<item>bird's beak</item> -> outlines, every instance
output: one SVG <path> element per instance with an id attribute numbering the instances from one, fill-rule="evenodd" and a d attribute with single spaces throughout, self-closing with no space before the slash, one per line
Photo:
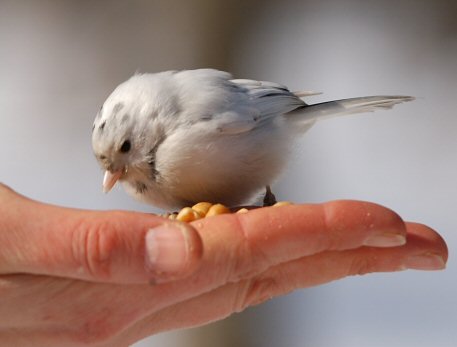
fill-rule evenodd
<path id="1" fill-rule="evenodd" d="M 121 170 L 113 172 L 106 170 L 104 175 L 103 184 L 103 193 L 107 193 L 113 188 L 116 183 L 120 178 L 124 172 L 124 170 Z"/>

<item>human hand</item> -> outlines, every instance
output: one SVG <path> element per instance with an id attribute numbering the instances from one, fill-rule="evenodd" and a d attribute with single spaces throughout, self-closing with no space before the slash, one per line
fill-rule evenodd
<path id="1" fill-rule="evenodd" d="M 106 212 L 77 210 L 47 205 L 27 199 L 0 185 L 0 331 L 0 346 L 126 346 L 146 336 L 167 330 L 205 324 L 293 290 L 313 286 L 356 274 L 402 270 L 406 268 L 432 270 L 444 268 L 447 257 L 446 245 L 437 233 L 423 225 L 403 222 L 399 216 L 384 207 L 367 202 L 339 201 L 313 205 L 296 205 L 255 209 L 245 214 L 220 215 L 188 224 L 169 221 L 157 216 L 139 213 L 114 211 Z"/>

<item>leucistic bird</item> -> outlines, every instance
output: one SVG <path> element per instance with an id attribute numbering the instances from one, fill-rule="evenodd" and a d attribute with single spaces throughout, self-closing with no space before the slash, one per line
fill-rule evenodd
<path id="1" fill-rule="evenodd" d="M 236 206 L 251 202 L 267 187 L 266 205 L 275 201 L 269 187 L 287 164 L 292 144 L 318 120 L 344 115 L 374 111 L 378 109 L 388 109 L 399 103 L 414 100 L 409 96 L 371 96 L 332 101 L 309 105 L 301 99 L 313 92 L 292 92 L 286 87 L 276 83 L 243 79 L 233 79 L 229 73 L 211 69 L 171 71 L 156 73 L 137 74 L 121 84 L 111 93 L 98 113 L 93 125 L 92 142 L 94 154 L 105 172 L 103 188 L 107 193 L 119 180 L 130 195 L 139 200 L 166 209 L 180 208 L 202 201 L 222 203 L 228 206 Z"/>

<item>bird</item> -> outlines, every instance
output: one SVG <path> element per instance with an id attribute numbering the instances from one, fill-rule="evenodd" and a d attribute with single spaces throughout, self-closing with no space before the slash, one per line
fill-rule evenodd
<path id="1" fill-rule="evenodd" d="M 139 201 L 164 209 L 180 208 L 204 201 L 232 206 L 252 203 L 265 191 L 264 205 L 270 205 L 276 201 L 270 187 L 287 165 L 294 142 L 318 120 L 339 116 L 391 108 L 398 103 L 415 100 L 412 96 L 390 95 L 368 96 L 324 102 L 310 105 L 302 101 L 304 97 L 317 94 L 311 91 L 292 92 L 285 86 L 277 83 L 247 79 L 234 79 L 230 73 L 213 69 L 197 69 L 193 70 L 177 70 L 154 73 L 137 73 L 116 87 L 103 104 L 96 116 L 92 129 L 92 146 L 95 157 L 104 171 L 103 191 L 108 193 L 118 181 L 122 183 L 126 192 Z"/>

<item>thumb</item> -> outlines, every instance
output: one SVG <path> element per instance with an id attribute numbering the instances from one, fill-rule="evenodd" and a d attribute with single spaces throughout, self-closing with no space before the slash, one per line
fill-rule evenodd
<path id="1" fill-rule="evenodd" d="M 162 282 L 185 277 L 191 274 L 198 268 L 202 255 L 202 242 L 200 236 L 193 227 L 186 223 L 172 222 L 157 216 L 140 213 L 120 211 L 90 211 L 71 209 L 48 205 L 27 199 L 0 185 L 0 270 L 0 274 L 28 273 L 81 279 L 89 281 L 127 283 Z"/>

